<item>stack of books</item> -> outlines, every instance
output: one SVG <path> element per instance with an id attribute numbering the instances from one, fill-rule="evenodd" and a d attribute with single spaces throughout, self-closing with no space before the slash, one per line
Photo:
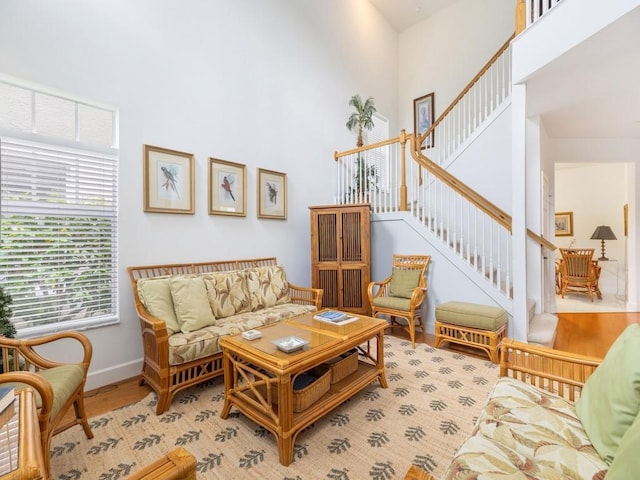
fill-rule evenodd
<path id="1" fill-rule="evenodd" d="M 324 310 L 314 315 L 314 319 L 337 325 L 342 325 L 350 323 L 359 319 L 355 316 L 351 316 L 346 313 L 334 310 Z"/>

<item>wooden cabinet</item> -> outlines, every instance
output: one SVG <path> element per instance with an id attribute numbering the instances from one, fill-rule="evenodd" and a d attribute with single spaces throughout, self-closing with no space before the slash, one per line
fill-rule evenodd
<path id="1" fill-rule="evenodd" d="M 364 314 L 369 314 L 370 310 L 367 294 L 367 288 L 370 281 L 370 204 L 356 204 L 343 206 L 335 205 L 310 207 L 311 237 L 312 287 L 323 289 L 323 307 Z"/>

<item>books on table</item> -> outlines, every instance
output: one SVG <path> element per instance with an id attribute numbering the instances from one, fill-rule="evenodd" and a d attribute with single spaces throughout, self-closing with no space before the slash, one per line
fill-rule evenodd
<path id="1" fill-rule="evenodd" d="M 346 313 L 334 310 L 326 310 L 318 313 L 314 315 L 314 319 L 327 322 L 333 324 L 338 325 L 342 325 L 350 323 L 354 321 L 358 320 L 358 317 L 349 315 Z"/>

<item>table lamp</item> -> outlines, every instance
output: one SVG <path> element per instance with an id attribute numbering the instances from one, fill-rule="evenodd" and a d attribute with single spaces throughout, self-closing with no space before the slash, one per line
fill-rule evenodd
<path id="1" fill-rule="evenodd" d="M 607 261 L 608 259 L 605 255 L 605 240 L 615 240 L 617 239 L 611 228 L 603 225 L 604 226 L 598 226 L 591 237 L 593 239 L 601 240 L 601 257 L 597 259 L 600 261 Z"/>

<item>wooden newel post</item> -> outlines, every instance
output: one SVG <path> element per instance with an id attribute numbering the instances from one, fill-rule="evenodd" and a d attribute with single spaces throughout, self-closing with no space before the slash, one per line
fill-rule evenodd
<path id="1" fill-rule="evenodd" d="M 526 7 L 525 0 L 519 0 L 516 7 L 515 18 L 515 32 L 516 36 L 526 29 Z"/>
<path id="2" fill-rule="evenodd" d="M 406 170 L 406 143 L 407 141 L 406 132 L 403 128 L 400 135 L 401 149 L 401 169 L 400 178 L 401 182 L 400 191 L 400 211 L 408 211 L 407 200 Z"/>

